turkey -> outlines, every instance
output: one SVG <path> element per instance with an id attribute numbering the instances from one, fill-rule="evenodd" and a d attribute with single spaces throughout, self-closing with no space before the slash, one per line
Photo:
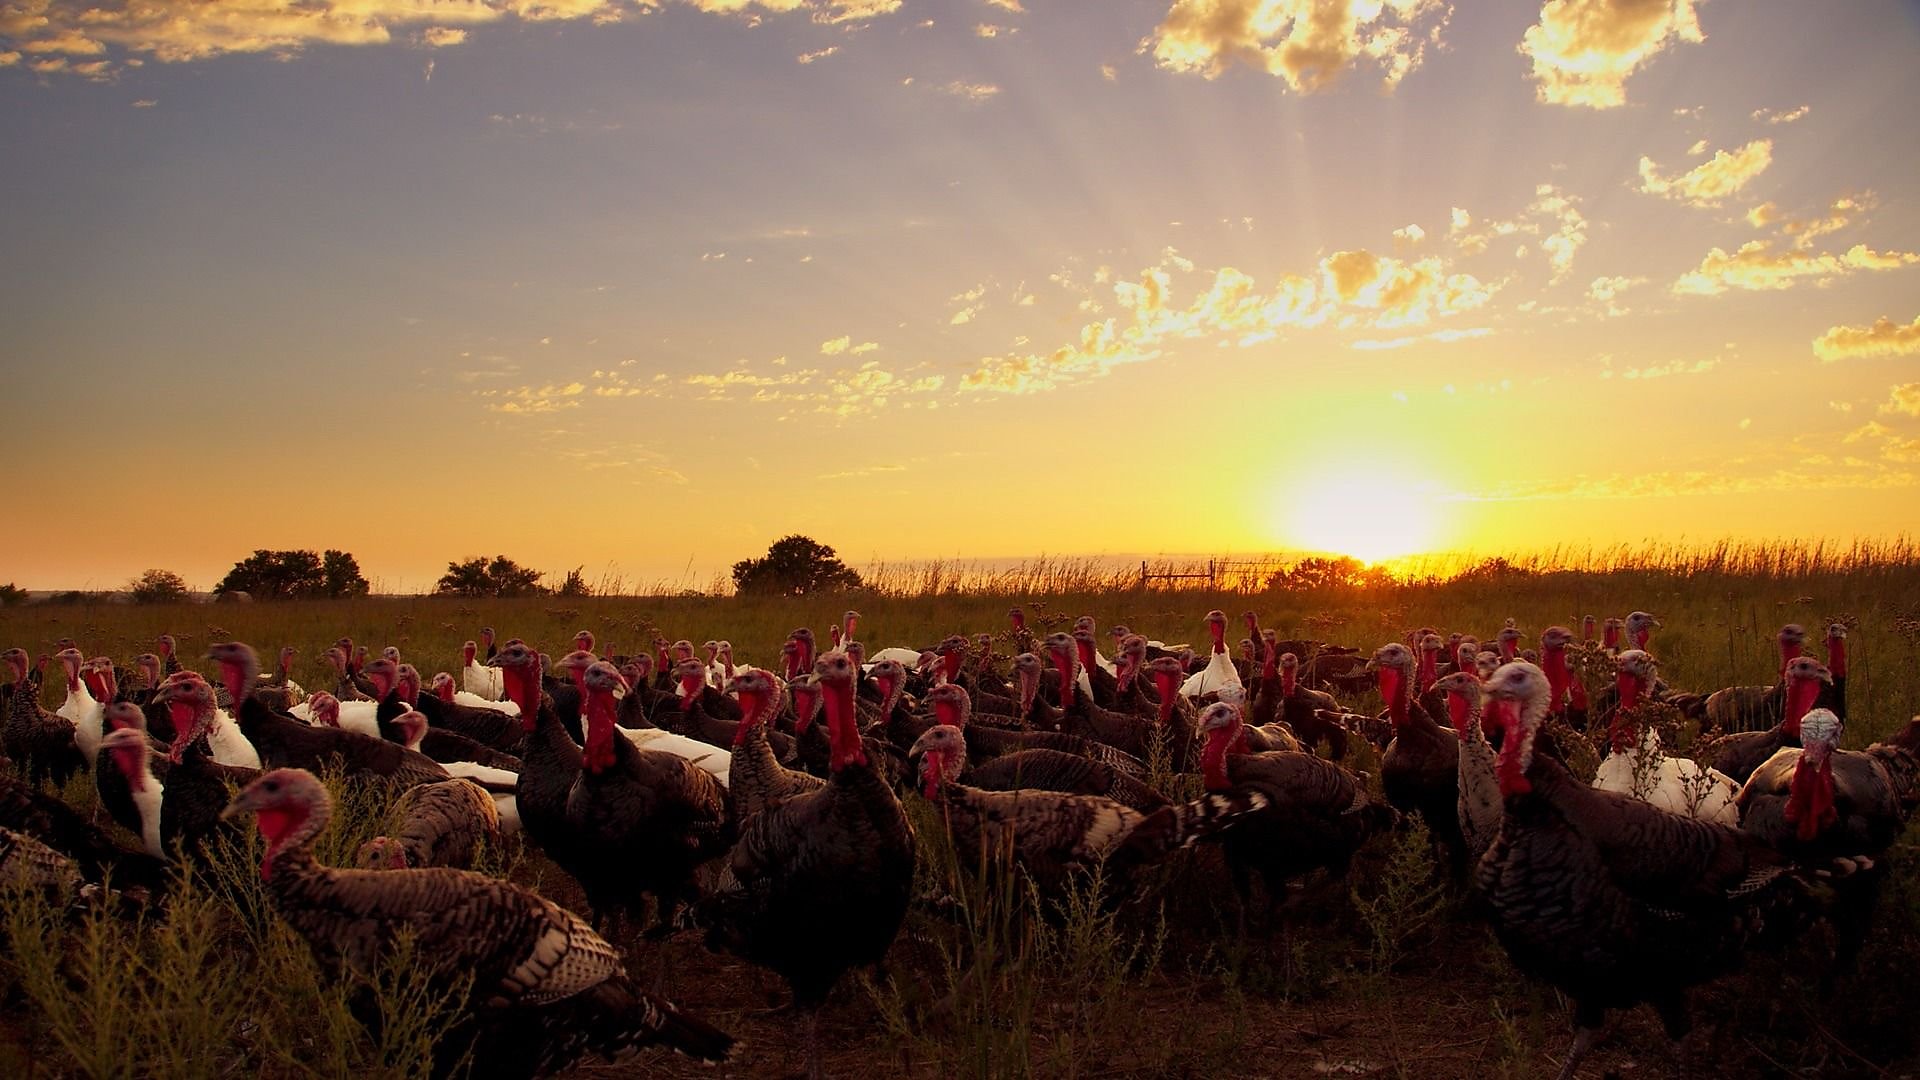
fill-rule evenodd
<path id="1" fill-rule="evenodd" d="M 1843 725 L 1848 718 L 1846 701 L 1847 669 L 1846 640 L 1849 631 L 1845 623 L 1835 621 L 1828 625 L 1826 640 L 1827 660 L 1826 665 L 1830 674 L 1830 683 L 1819 699 L 1819 703 L 1834 712 Z"/>
<path id="2" fill-rule="evenodd" d="M 530 1076 L 560 1071 L 590 1053 L 612 1060 L 648 1046 L 664 1046 L 704 1062 L 723 1063 L 734 1053 L 734 1039 L 637 987 L 624 970 L 618 951 L 573 914 L 519 886 L 475 872 L 451 869 L 351 870 L 321 866 L 310 847 L 330 822 L 332 801 L 315 776 L 302 770 L 276 768 L 249 785 L 228 807 L 229 816 L 252 811 L 268 847 L 260 871 L 273 907 L 308 944 L 323 969 L 372 978 L 402 934 L 414 943 L 413 959 L 447 987 L 470 986 L 465 1007 L 473 1013 L 474 1041 L 471 1060 L 483 1075 Z"/>
<path id="3" fill-rule="evenodd" d="M 1165 805 L 1145 814 L 1106 797 L 1027 789 L 984 791 L 957 782 L 967 765 L 967 743 L 960 728 L 942 724 L 929 729 L 915 744 L 909 756 L 920 760 L 921 789 L 951 836 L 961 866 L 978 866 L 998 852 L 1010 852 L 1013 863 L 1031 880 L 1044 902 L 1062 898 L 1076 874 L 1101 871 L 1115 898 L 1130 897 L 1138 883 L 1136 875 L 1178 850 L 1219 832 L 1268 804 L 1265 794 L 1238 791 L 1205 795 L 1189 803 Z"/>
<path id="4" fill-rule="evenodd" d="M 210 759 L 205 736 L 212 700 L 212 688 L 196 674 L 188 672 L 164 685 L 160 703 L 172 713 L 177 738 L 164 755 L 155 753 L 146 731 L 142 711 L 123 701 L 108 708 L 108 719 L 115 730 L 105 737 L 95 775 L 103 804 L 120 824 L 141 838 L 147 853 L 170 859 L 177 844 L 191 856 L 199 856 L 206 838 L 224 830 L 219 818 L 228 798 L 228 783 L 248 783 L 258 773 L 219 765 Z"/>
<path id="5" fill-rule="evenodd" d="M 776 971 L 792 987 L 795 1005 L 807 1016 L 808 1074 L 821 1076 L 817 1014 L 828 993 L 849 968 L 882 962 L 904 919 L 914 875 L 915 843 L 904 812 L 887 781 L 871 767 L 855 721 L 853 663 L 841 652 L 821 657 L 815 672 L 822 687 L 832 751 L 829 782 L 823 788 L 795 796 L 746 820 L 712 895 L 697 908 L 698 921 L 707 928 L 707 944 Z"/>
<path id="6" fill-rule="evenodd" d="M 1505 732 L 1497 768 L 1505 803 L 1500 832 L 1477 868 L 1477 886 L 1493 911 L 1495 934 L 1519 970 L 1556 987 L 1574 1000 L 1575 1039 L 1560 1078 L 1571 1078 L 1595 1040 L 1607 1012 L 1645 1002 L 1656 1009 L 1672 1039 L 1688 1030 L 1685 990 L 1738 968 L 1750 947 L 1779 943 L 1800 926 L 1808 894 L 1802 876 L 1766 845 L 1731 828 L 1664 812 L 1641 801 L 1581 784 L 1552 756 L 1533 753 L 1534 739 L 1549 710 L 1550 690 L 1545 674 L 1533 664 L 1513 661 L 1501 667 L 1488 684 L 1489 712 Z"/>
<path id="7" fill-rule="evenodd" d="M 1566 649 L 1575 641 L 1573 632 L 1556 624 L 1543 631 L 1540 640 L 1540 666 L 1550 683 L 1550 714 L 1564 718 L 1568 711 L 1572 686 L 1577 680 L 1569 665 Z"/>
<path id="8" fill-rule="evenodd" d="M 167 862 L 146 853 L 125 848 L 60 799 L 40 792 L 14 777 L 0 773 L 0 827 L 30 836 L 74 861 L 85 881 L 98 885 L 109 882 L 124 894 L 136 894 L 150 901 L 160 899 L 172 884 Z"/>
<path id="9" fill-rule="evenodd" d="M 783 704 L 782 696 L 770 673 L 751 668 L 736 675 L 725 689 L 740 702 L 743 714 L 732 745 L 728 787 L 731 817 L 737 823 L 796 796 L 824 787 L 827 781 L 805 772 L 788 769 L 781 765 L 768 738 L 768 726 Z"/>
<path id="10" fill-rule="evenodd" d="M 1244 695 L 1244 687 L 1227 651 L 1224 636 L 1228 617 L 1218 609 L 1207 612 L 1206 622 L 1212 641 L 1211 656 L 1205 668 L 1189 677 L 1178 690 L 1182 696 L 1191 698 L 1212 694 L 1227 698 L 1235 694 Z"/>
<path id="11" fill-rule="evenodd" d="M 1723 732 L 1743 732 L 1767 729 L 1782 720 L 1788 673 L 1794 661 L 1802 656 L 1805 631 L 1800 625 L 1788 623 L 1775 635 L 1780 657 L 1779 678 L 1771 685 L 1732 686 L 1708 694 L 1704 701 L 1705 726 Z"/>
<path id="12" fill-rule="evenodd" d="M 90 768 L 95 761 L 100 743 L 105 736 L 104 711 L 106 703 L 112 699 L 113 693 L 97 694 L 95 690 L 104 689 L 93 682 L 93 668 L 83 660 L 79 649 L 62 649 L 55 656 L 66 672 L 66 698 L 55 714 L 73 724 L 75 743 Z"/>
<path id="13" fill-rule="evenodd" d="M 1402 812 L 1419 812 L 1435 839 L 1446 846 L 1455 870 L 1463 875 L 1467 869 L 1458 816 L 1458 777 L 1460 741 L 1454 731 L 1444 728 L 1417 706 L 1410 706 L 1409 697 L 1415 666 L 1412 651 L 1395 641 L 1376 650 L 1374 662 L 1393 735 L 1381 758 L 1381 786 L 1389 802 Z"/>
<path id="14" fill-rule="evenodd" d="M 1170 769 L 1185 772 L 1192 757 L 1193 737 L 1189 713 L 1183 711 L 1180 691 L 1181 665 L 1171 657 L 1150 662 L 1149 671 L 1160 691 L 1158 722 L 1104 709 L 1078 693 L 1073 675 L 1078 665 L 1075 646 L 1067 635 L 1055 633 L 1044 644 L 1057 671 L 1062 712 L 1059 724 L 1060 732 L 1087 740 L 1096 746 L 1110 748 L 1112 754 L 1103 753 L 1102 759 L 1131 770 L 1131 763 L 1142 763 L 1160 748 Z M 1145 775 L 1143 765 L 1137 775 Z"/>
<path id="15" fill-rule="evenodd" d="M 1043 746 L 1005 752 L 968 769 L 958 778 L 964 785 L 990 791 L 1029 789 L 1105 797 L 1144 814 L 1167 804 L 1167 799 L 1137 777 L 1085 756 Z M 971 728 L 971 702 L 965 689 L 950 682 L 930 689 L 926 697 L 938 724 L 960 728 L 963 740 Z M 910 774 L 920 775 L 920 764 L 909 755 Z"/>
<path id="16" fill-rule="evenodd" d="M 283 646 L 279 652 L 274 672 L 257 677 L 252 689 L 253 694 L 260 697 L 274 711 L 283 712 L 305 701 L 309 695 L 298 683 L 292 680 L 290 673 L 296 650 L 291 646 Z"/>
<path id="17" fill-rule="evenodd" d="M 1468 867 L 1477 865 L 1497 833 L 1503 812 L 1503 802 L 1496 773 L 1497 755 L 1485 736 L 1482 719 L 1483 690 L 1480 678 L 1474 671 L 1457 671 L 1441 678 L 1435 685 L 1446 695 L 1449 717 L 1461 741 L 1457 773 L 1458 789 L 1456 813 Z"/>
<path id="18" fill-rule="evenodd" d="M 424 729 L 418 745 L 409 740 L 398 737 L 400 733 L 390 720 L 378 720 L 381 736 L 399 741 L 445 765 L 458 762 L 467 762 L 499 770 L 516 772 L 522 767 L 518 757 L 452 730 L 433 726 L 424 710 L 410 707 L 409 711 L 420 717 Z M 451 677 L 442 672 L 437 678 L 448 689 L 451 685 Z M 445 704 L 445 695 L 435 694 L 435 698 Z M 415 701 L 424 700 L 415 695 Z"/>
<path id="19" fill-rule="evenodd" d="M 342 702 L 332 694 L 325 691 L 316 691 L 303 703 L 289 710 L 288 715 L 313 725 L 338 728 L 375 738 L 383 737 L 379 714 L 382 703 L 372 700 Z"/>
<path id="20" fill-rule="evenodd" d="M 598 922 L 621 910 L 633 912 L 647 895 L 657 900 L 660 929 L 669 928 L 681 904 L 696 898 L 694 867 L 726 851 L 734 836 L 727 814 L 727 790 L 714 777 L 683 757 L 664 751 L 639 749 L 623 735 L 617 721 L 618 700 L 627 690 L 615 667 L 601 660 L 588 664 L 580 679 L 586 691 L 585 744 L 581 768 L 566 798 L 565 812 L 578 837 L 596 856 L 593 861 L 568 867 L 583 887 Z"/>
<path id="21" fill-rule="evenodd" d="M 500 815 L 490 794 L 470 780 L 458 778 L 410 787 L 393 803 L 392 820 L 396 823 L 391 836 L 377 836 L 364 842 L 356 854 L 356 864 L 362 869 L 398 869 L 428 867 L 472 869 L 476 855 L 484 849 L 499 847 L 502 834 Z"/>
<path id="22" fill-rule="evenodd" d="M 505 688 L 500 669 L 483 665 L 477 659 L 478 647 L 474 641 L 468 640 L 462 645 L 462 665 L 460 675 L 462 688 L 467 692 L 487 701 L 505 701 Z"/>
<path id="23" fill-rule="evenodd" d="M 1781 708 L 1779 720 L 1766 730 L 1741 732 L 1724 735 L 1714 741 L 1712 762 L 1714 767 L 1737 783 L 1743 784 L 1759 766 L 1781 749 L 1799 746 L 1800 719 L 1817 703 L 1823 685 L 1831 684 L 1832 676 L 1825 667 L 1811 657 L 1801 656 L 1789 662 L 1779 697 Z"/>
<path id="24" fill-rule="evenodd" d="M 1643 650 L 1629 649 L 1616 655 L 1618 704 L 1608 737 L 1612 750 L 1600 764 L 1592 786 L 1638 798 L 1668 812 L 1727 825 L 1738 824 L 1734 801 L 1740 785 L 1725 773 L 1665 753 L 1657 730 L 1642 713 L 1641 703 L 1653 684 L 1657 662 Z"/>
<path id="25" fill-rule="evenodd" d="M 270 711 L 264 703 L 241 691 L 253 681 L 258 665 L 254 650 L 244 643 L 229 642 L 212 645 L 210 655 L 220 666 L 224 683 L 239 704 L 238 726 L 267 767 L 338 768 L 349 776 L 383 780 L 401 786 L 447 779 L 449 774 L 431 759 L 390 742 L 338 729 L 312 726 Z"/>
<path id="26" fill-rule="evenodd" d="M 1363 779 L 1311 754 L 1294 751 L 1246 752 L 1242 739 L 1244 728 L 1239 706 L 1219 701 L 1201 712 L 1200 725 L 1206 741 L 1200 757 L 1206 790 L 1214 796 L 1260 801 L 1219 836 L 1241 903 L 1242 930 L 1252 899 L 1252 880 L 1257 874 L 1267 891 L 1271 905 L 1279 901 L 1287 881 L 1320 868 L 1328 870 L 1333 883 L 1344 879 L 1354 855 L 1370 836 L 1391 826 L 1399 815 L 1368 795 Z"/>
<path id="27" fill-rule="evenodd" d="M 1309 689 L 1299 683 L 1299 659 L 1295 653 L 1287 652 L 1279 656 L 1279 719 L 1286 724 L 1303 743 L 1303 748 L 1317 753 L 1321 741 L 1327 742 L 1328 756 L 1335 761 L 1343 760 L 1347 749 L 1348 735 L 1347 728 L 1327 718 L 1341 713 L 1337 700 L 1324 691 Z"/>
<path id="28" fill-rule="evenodd" d="M 0 890 L 12 889 L 40 891 L 55 899 L 70 896 L 80 890 L 83 880 L 77 864 L 71 859 L 30 835 L 0 826 Z"/>
<path id="29" fill-rule="evenodd" d="M 47 780 L 62 788 L 72 774 L 85 768 L 85 760 L 76 743 L 76 731 L 74 721 L 43 709 L 38 700 L 38 688 L 28 683 L 29 657 L 22 649 L 12 648 L 0 655 L 0 660 L 12 665 L 15 672 L 14 692 L 9 696 L 6 716 L 0 734 L 6 756 L 23 768 L 28 785 L 36 787 Z"/>
<path id="30" fill-rule="evenodd" d="M 1916 717 L 1889 739 L 1857 752 L 1836 749 L 1843 722 L 1829 709 L 1813 709 L 1801 721 L 1801 749 L 1782 749 L 1757 769 L 1737 796 L 1741 828 L 1805 864 L 1830 859 L 1850 860 L 1862 870 L 1836 883 L 1837 967 L 1849 965 L 1864 943 L 1889 865 L 1881 856 L 1899 839 L 1920 798 L 1920 717 Z"/>

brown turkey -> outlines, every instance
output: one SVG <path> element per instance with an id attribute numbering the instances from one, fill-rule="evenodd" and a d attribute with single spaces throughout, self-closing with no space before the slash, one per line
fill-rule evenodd
<path id="1" fill-rule="evenodd" d="M 712 775 L 684 757 L 662 750 L 642 750 L 626 737 L 617 723 L 618 700 L 627 690 L 615 667 L 604 661 L 593 661 L 583 672 L 586 738 L 581 769 L 567 795 L 564 814 L 578 837 L 596 857 L 569 867 L 585 890 L 597 923 L 621 911 L 640 914 L 645 897 L 653 897 L 658 907 L 657 933 L 665 933 L 681 905 L 697 898 L 693 869 L 726 851 L 735 836 L 728 818 L 726 788 Z"/>
<path id="2" fill-rule="evenodd" d="M 950 834 L 961 865 L 971 867 L 998 852 L 1010 852 L 1013 863 L 1033 882 L 1044 902 L 1061 898 L 1076 874 L 1101 871 L 1110 897 L 1129 898 L 1138 884 L 1136 875 L 1178 850 L 1216 834 L 1268 805 L 1264 793 L 1236 791 L 1206 795 L 1187 803 L 1165 805 L 1145 814 L 1106 797 L 1036 790 L 984 791 L 957 782 L 967 766 L 967 743 L 960 728 L 940 724 L 919 737 L 910 755 L 920 759 L 921 790 Z"/>
<path id="3" fill-rule="evenodd" d="M 1267 891 L 1270 909 L 1281 900 L 1287 881 L 1320 868 L 1328 871 L 1332 882 L 1344 880 L 1353 857 L 1370 836 L 1391 826 L 1399 818 L 1394 810 L 1368 795 L 1364 779 L 1310 753 L 1294 751 L 1247 752 L 1243 738 L 1245 728 L 1238 705 L 1219 701 L 1201 712 L 1200 724 L 1205 742 L 1200 759 L 1207 792 L 1218 795 L 1260 795 L 1265 804 L 1241 817 L 1219 837 L 1239 898 L 1242 931 L 1252 901 L 1254 876 L 1259 876 Z"/>
<path id="4" fill-rule="evenodd" d="M 1477 869 L 1477 885 L 1494 913 L 1495 934 L 1519 970 L 1554 986 L 1573 999 L 1575 1038 L 1560 1078 L 1571 1078 L 1595 1040 L 1608 1010 L 1651 1004 L 1675 1040 L 1687 1032 L 1686 989 L 1737 969 L 1752 947 L 1783 944 L 1813 916 L 1806 874 L 1758 839 L 1728 827 L 1671 814 L 1624 794 L 1595 789 L 1570 775 L 1559 761 L 1532 748 L 1551 701 L 1548 679 L 1533 663 L 1511 662 L 1497 670 L 1487 686 L 1489 713 L 1505 732 L 1497 768 L 1504 804 L 1501 829 Z"/>
<path id="5" fill-rule="evenodd" d="M 1889 739 L 1855 752 L 1835 748 L 1844 725 L 1830 709 L 1814 709 L 1801 719 L 1801 749 L 1781 749 L 1756 770 L 1736 798 L 1741 828 L 1805 864 L 1830 859 L 1853 859 L 1861 870 L 1836 883 L 1837 960 L 1841 969 L 1850 963 L 1864 943 L 1889 867 L 1883 856 L 1901 836 L 1920 798 L 1920 716 L 1913 719 Z"/>
<path id="6" fill-rule="evenodd" d="M 44 781 L 51 781 L 55 788 L 63 787 L 72 774 L 84 769 L 86 762 L 76 742 L 76 726 L 72 720 L 44 709 L 38 700 L 39 684 L 28 682 L 29 659 L 26 652 L 18 648 L 11 648 L 0 654 L 0 659 L 13 667 L 15 673 L 14 692 L 9 696 L 7 713 L 0 725 L 0 740 L 7 756 L 23 768 L 27 784 L 37 788 Z"/>
<path id="7" fill-rule="evenodd" d="M 356 863 L 362 869 L 397 869 L 431 867 L 472 869 L 476 855 L 486 849 L 497 849 L 501 841 L 500 817 L 492 796 L 473 781 L 458 778 L 411 787 L 394 802 L 391 819 L 396 823 L 391 835 L 376 836 L 363 843 L 356 855 Z"/>
<path id="8" fill-rule="evenodd" d="M 1402 812 L 1419 812 L 1435 840 L 1445 845 L 1454 871 L 1463 877 L 1468 870 L 1458 817 L 1458 762 L 1461 740 L 1451 728 L 1443 727 L 1409 698 L 1415 667 L 1412 651 L 1395 641 L 1378 649 L 1373 660 L 1393 735 L 1381 758 L 1381 784 L 1388 801 Z"/>
<path id="9" fill-rule="evenodd" d="M 732 744 L 728 791 L 729 809 L 736 826 L 751 816 L 796 796 L 816 790 L 826 785 L 826 780 L 806 772 L 788 769 L 780 764 L 769 738 L 768 726 L 784 702 L 770 672 L 755 669 L 737 674 L 726 689 L 740 702 L 743 716 Z M 811 725 L 811 714 L 805 720 Z"/>
<path id="10" fill-rule="evenodd" d="M 1084 755 L 1046 747 L 1034 747 L 1002 753 L 978 764 L 970 764 L 958 780 L 968 786 L 991 791 L 1030 789 L 1103 796 L 1146 814 L 1168 803 L 1167 799 L 1139 778 Z M 938 724 L 960 728 L 963 734 L 972 730 L 970 697 L 962 687 L 949 683 L 932 688 L 926 696 Z M 921 764 L 909 754 L 908 764 L 910 775 L 921 775 Z"/>
<path id="11" fill-rule="evenodd" d="M 1759 766 L 1780 750 L 1799 746 L 1801 719 L 1817 702 L 1823 685 L 1830 684 L 1832 677 L 1827 669 L 1812 657 L 1800 656 L 1789 662 L 1778 696 L 1779 707 L 1778 718 L 1767 730 L 1738 732 L 1722 736 L 1713 743 L 1712 765 L 1737 783 L 1744 783 Z"/>
<path id="12" fill-rule="evenodd" d="M 855 667 L 844 653 L 828 653 L 815 664 L 825 703 L 832 753 L 829 782 L 820 789 L 793 797 L 748 819 L 711 895 L 695 910 L 699 923 L 707 928 L 707 944 L 773 970 L 791 985 L 795 1006 L 807 1016 L 808 1075 L 821 1076 L 817 1011 L 847 969 L 882 962 L 904 919 L 914 874 L 915 843 L 903 809 L 886 779 L 871 767 L 855 721 Z"/>
<path id="13" fill-rule="evenodd" d="M 534 1076 L 560 1071 L 590 1053 L 612 1060 L 648 1046 L 664 1046 L 704 1062 L 724 1063 L 734 1051 L 734 1039 L 637 987 L 626 973 L 618 952 L 576 916 L 525 888 L 475 872 L 441 868 L 374 871 L 330 868 L 315 862 L 310 845 L 326 828 L 332 813 L 331 799 L 316 778 L 303 770 L 276 769 L 250 784 L 229 806 L 229 815 L 252 812 L 268 847 L 260 870 L 272 905 L 307 942 L 323 969 L 371 978 L 403 934 L 413 940 L 415 961 L 448 987 L 468 985 L 466 1007 L 471 1013 L 467 1040 L 449 1039 L 446 1051 L 470 1041 L 474 1071 L 485 1076 Z"/>

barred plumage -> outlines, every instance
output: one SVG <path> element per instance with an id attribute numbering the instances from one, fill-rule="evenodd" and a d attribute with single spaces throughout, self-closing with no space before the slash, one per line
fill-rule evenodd
<path id="1" fill-rule="evenodd" d="M 404 935 L 412 939 L 416 959 L 439 980 L 471 979 L 467 1006 L 475 1010 L 476 1069 L 489 1075 L 539 1075 L 563 1069 L 589 1052 L 612 1059 L 645 1046 L 661 1044 L 704 1061 L 723 1062 L 733 1053 L 733 1039 L 633 985 L 616 951 L 573 914 L 521 886 L 469 871 L 439 868 L 379 871 L 333 869 L 315 863 L 309 846 L 331 817 L 331 800 L 318 780 L 304 770 L 280 769 L 265 774 L 235 799 L 228 812 L 263 811 L 258 821 L 269 846 L 261 871 L 274 907 L 307 942 L 325 968 L 371 974 Z"/>

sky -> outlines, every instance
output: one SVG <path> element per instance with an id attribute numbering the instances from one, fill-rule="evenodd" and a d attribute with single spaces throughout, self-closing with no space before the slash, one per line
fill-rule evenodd
<path id="1" fill-rule="evenodd" d="M 1920 2 L 1751 0 L 64 0 L 0 0 L 0 356 L 5 375 L 0 450 L 23 485 L 0 526 L 0 576 L 30 588 L 109 587 L 156 565 L 205 588 L 252 548 L 346 548 L 383 588 L 426 588 L 451 558 L 501 553 L 540 568 L 697 583 L 797 530 L 854 562 L 1063 554 L 1325 550 L 1362 556 L 1731 539 L 1892 537 L 1920 518 Z"/>

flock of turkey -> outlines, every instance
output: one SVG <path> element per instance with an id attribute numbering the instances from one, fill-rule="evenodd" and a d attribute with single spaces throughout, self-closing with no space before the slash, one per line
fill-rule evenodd
<path id="1" fill-rule="evenodd" d="M 1099 866 L 1112 903 L 1126 903 L 1167 855 L 1200 841 L 1219 844 L 1237 890 L 1243 931 L 1261 885 L 1270 903 L 1306 874 L 1341 877 L 1368 838 L 1417 814 L 1519 968 L 1572 998 L 1576 1038 L 1561 1075 L 1573 1076 L 1608 1011 L 1650 1003 L 1676 1039 L 1687 1030 L 1684 991 L 1830 921 L 1843 965 L 1862 940 L 1891 847 L 1920 796 L 1920 717 L 1864 752 L 1837 748 L 1846 718 L 1846 627 L 1827 628 L 1825 664 L 1807 654 L 1800 626 L 1782 629 L 1777 683 L 1686 694 L 1660 679 L 1649 614 L 1545 630 L 1531 650 L 1511 621 L 1489 640 L 1422 629 L 1372 652 L 1278 639 L 1250 614 L 1238 658 L 1226 646 L 1227 616 L 1207 613 L 1211 646 L 1201 655 L 1113 627 L 1114 657 L 1103 656 L 1092 619 L 1038 638 L 1015 608 L 1009 631 L 865 653 L 850 611 L 823 654 L 805 628 L 785 641 L 777 671 L 736 664 L 729 643 L 655 642 L 655 652 L 602 656 L 586 631 L 557 659 L 520 640 L 467 642 L 459 671 L 426 679 L 393 648 L 376 655 L 344 638 L 327 651 L 337 683 L 309 694 L 290 679 L 291 647 L 263 675 L 253 648 L 235 641 L 212 646 L 213 681 L 180 665 L 170 636 L 125 667 L 61 642 L 62 704 L 41 704 L 46 658 L 8 649 L 0 820 L 0 883 L 160 896 L 172 861 L 204 858 L 208 841 L 253 819 L 266 844 L 260 874 L 277 909 L 327 966 L 369 970 L 404 931 L 436 970 L 472 978 L 465 1046 L 483 1074 L 533 1076 L 655 1045 L 718 1064 L 735 1053 L 734 1039 L 664 999 L 665 951 L 644 981 L 600 932 L 631 918 L 654 938 L 696 927 L 709 945 L 779 974 L 808 1023 L 809 1072 L 818 1076 L 817 1010 L 847 970 L 882 963 L 913 903 L 916 843 L 902 799 L 925 798 L 961 853 L 1005 852 L 1045 898 Z M 310 851 L 333 811 L 319 772 L 399 790 L 395 829 L 361 847 L 356 868 L 321 866 Z M 528 889 L 469 869 L 477 851 L 517 831 L 580 883 L 592 915 L 586 920 Z M 129 851 L 41 787 L 90 770 L 104 810 L 141 841 Z M 1699 761 L 1665 752 L 1677 719 L 1699 723 Z M 1343 764 L 1362 737 L 1379 747 L 1379 785 Z M 1377 688 L 1386 708 L 1379 716 L 1348 712 L 1339 699 Z M 1591 783 L 1569 770 L 1582 748 L 1602 759 Z M 1597 663 L 1611 667 L 1612 684 L 1588 690 Z"/>

